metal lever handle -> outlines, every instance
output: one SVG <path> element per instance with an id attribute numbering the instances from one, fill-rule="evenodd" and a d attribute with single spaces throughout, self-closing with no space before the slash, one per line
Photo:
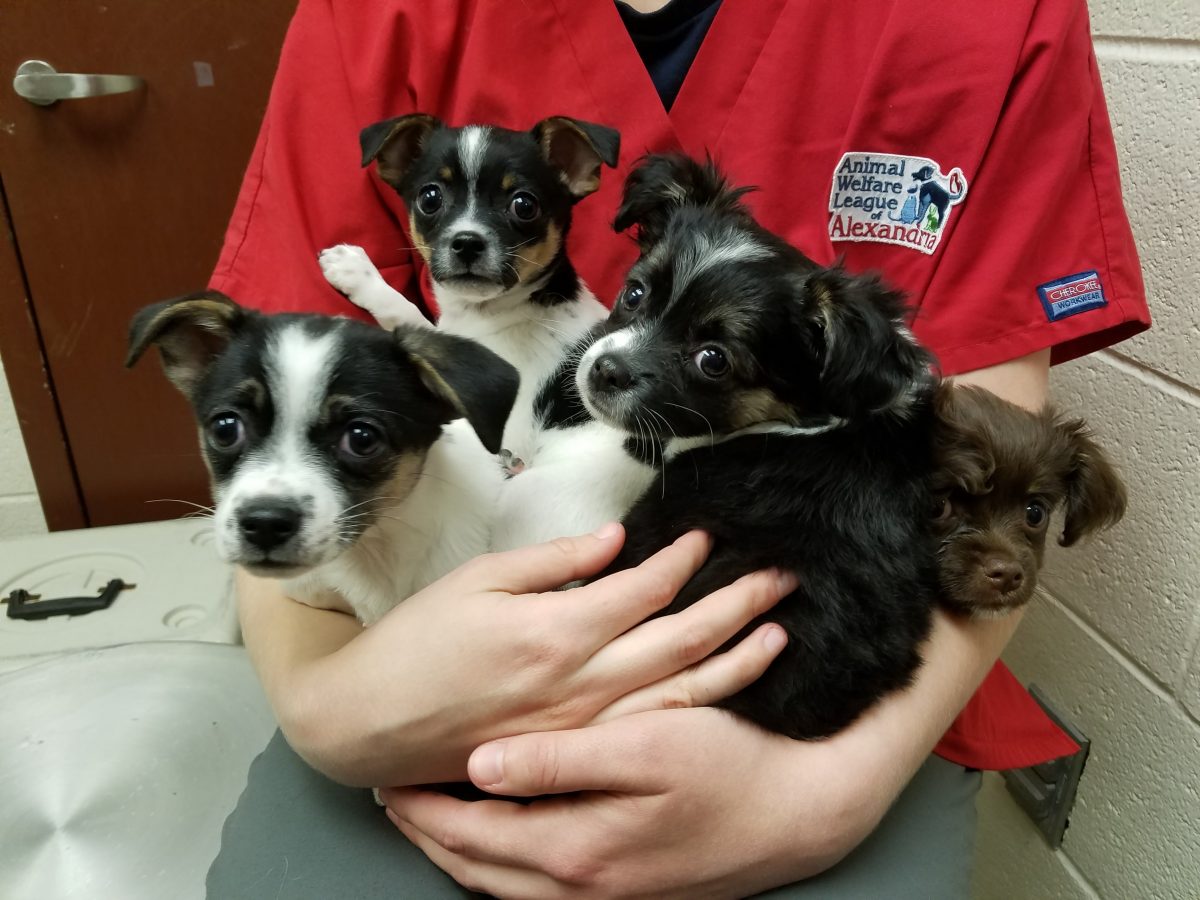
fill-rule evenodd
<path id="1" fill-rule="evenodd" d="M 83 98 L 128 92 L 141 88 L 145 82 L 141 77 L 129 75 L 59 73 L 48 63 L 38 60 L 27 60 L 20 65 L 13 80 L 13 88 L 18 95 L 35 105 L 48 106 L 60 100 Z"/>

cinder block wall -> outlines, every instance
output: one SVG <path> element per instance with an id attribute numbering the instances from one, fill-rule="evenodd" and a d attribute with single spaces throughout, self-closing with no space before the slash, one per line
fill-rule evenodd
<path id="1" fill-rule="evenodd" d="M 1051 853 L 994 778 L 981 797 L 976 900 L 1027 898 L 1200 898 L 1200 296 L 1200 2 L 1190 0 L 1091 0 L 1093 32 L 1119 149 L 1126 202 L 1142 257 L 1155 328 L 1140 338 L 1053 371 L 1052 389 L 1058 403 L 1087 416 L 1125 473 L 1132 497 L 1128 517 L 1121 527 L 1083 547 L 1050 553 L 1043 581 L 1047 594 L 1033 605 L 1005 658 L 1020 678 L 1041 685 L 1094 742 L 1062 851 Z"/>
<path id="2" fill-rule="evenodd" d="M 46 527 L 6 379 L 0 362 L 0 539 L 44 532 Z"/>

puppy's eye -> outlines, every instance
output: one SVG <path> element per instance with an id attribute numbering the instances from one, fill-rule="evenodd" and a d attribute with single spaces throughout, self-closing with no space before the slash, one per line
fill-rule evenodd
<path id="1" fill-rule="evenodd" d="M 522 222 L 530 222 L 537 218 L 540 212 L 540 205 L 536 197 L 529 192 L 521 191 L 513 195 L 509 205 L 509 210 L 513 217 Z"/>
<path id="2" fill-rule="evenodd" d="M 367 422 L 355 420 L 348 424 L 340 440 L 338 447 L 339 451 L 345 455 L 355 459 L 369 459 L 379 454 L 384 449 L 384 442 L 382 434 L 377 427 Z"/>
<path id="3" fill-rule="evenodd" d="M 432 215 L 439 211 L 443 204 L 443 194 L 441 188 L 435 184 L 429 184 L 422 187 L 418 193 L 416 204 L 419 211 L 425 215 Z"/>
<path id="4" fill-rule="evenodd" d="M 1025 514 L 1026 524 L 1032 528 L 1038 528 L 1045 524 L 1048 518 L 1048 512 L 1045 505 L 1040 501 L 1036 500 L 1032 500 L 1027 503 Z"/>
<path id="5" fill-rule="evenodd" d="M 633 310 L 637 309 L 646 296 L 647 292 L 645 286 L 641 283 L 636 281 L 632 281 L 627 283 L 622 293 L 621 300 L 622 304 L 626 309 Z"/>
<path id="6" fill-rule="evenodd" d="M 236 413 L 225 412 L 214 416 L 210 421 L 207 432 L 208 443 L 216 449 L 224 451 L 231 451 L 239 448 L 245 442 L 245 427 L 240 417 Z"/>
<path id="7" fill-rule="evenodd" d="M 935 522 L 945 522 L 951 518 L 953 510 L 949 497 L 944 497 L 939 500 L 936 500 L 932 508 L 933 514 L 933 518 Z"/>
<path id="8" fill-rule="evenodd" d="M 723 351 L 715 347 L 704 347 L 693 356 L 694 362 L 702 373 L 711 378 L 720 378 L 729 371 L 729 363 Z"/>

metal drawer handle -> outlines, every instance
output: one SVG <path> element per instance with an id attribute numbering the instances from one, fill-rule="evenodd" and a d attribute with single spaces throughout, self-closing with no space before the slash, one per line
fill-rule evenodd
<path id="1" fill-rule="evenodd" d="M 141 77 L 126 75 L 58 73 L 50 64 L 39 60 L 28 60 L 21 64 L 13 81 L 13 88 L 18 95 L 35 105 L 48 106 L 60 100 L 83 98 L 128 92 L 141 88 L 145 82 Z"/>

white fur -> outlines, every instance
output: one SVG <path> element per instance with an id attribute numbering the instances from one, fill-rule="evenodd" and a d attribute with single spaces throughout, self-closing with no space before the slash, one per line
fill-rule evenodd
<path id="1" fill-rule="evenodd" d="M 556 369 L 565 350 L 607 315 L 607 310 L 581 282 L 577 297 L 549 307 L 530 302 L 530 295 L 544 285 L 539 281 L 522 285 L 484 303 L 436 283 L 433 288 L 441 313 L 438 327 L 450 333 L 476 340 L 514 366 L 520 375 L 519 393 L 504 432 L 504 448 L 525 460 L 531 457 L 534 425 L 533 405 L 542 382 Z M 330 283 L 348 295 L 351 301 L 372 313 L 383 327 L 394 327 L 397 321 L 433 327 L 412 307 L 415 317 L 408 314 L 409 301 L 385 283 L 363 250 L 346 244 L 322 252 L 322 269 Z"/>
<path id="2" fill-rule="evenodd" d="M 398 324 L 427 325 L 428 321 L 414 304 L 387 283 L 361 247 L 345 244 L 340 244 L 320 252 L 318 261 L 324 277 L 331 285 L 373 316 L 384 329 L 393 330 Z"/>
<path id="3" fill-rule="evenodd" d="M 539 285 L 520 286 L 484 305 L 462 301 L 451 292 L 434 287 L 442 313 L 438 327 L 450 333 L 476 340 L 514 366 L 521 377 L 518 394 L 504 432 L 503 447 L 529 463 L 535 453 L 534 403 L 542 384 L 559 366 L 565 350 L 607 315 L 607 310 L 582 284 L 576 299 L 546 307 L 530 302 L 529 296 Z"/>
<path id="4" fill-rule="evenodd" d="M 446 427 L 441 438 L 431 447 L 410 493 L 396 506 L 380 508 L 382 516 L 336 559 L 286 583 L 289 595 L 312 606 L 352 610 L 365 625 L 371 625 L 397 604 L 465 562 L 489 550 L 492 515 L 503 476 L 494 458 L 482 445 L 465 420 L 456 420 Z M 397 493 L 402 493 L 408 485 L 395 484 Z"/>
<path id="5" fill-rule="evenodd" d="M 632 458 L 622 447 L 628 435 L 600 422 L 592 422 L 575 427 L 542 431 L 528 457 L 526 470 L 505 482 L 500 490 L 492 548 L 501 551 L 564 536 L 587 533 L 608 522 L 620 520 L 657 477 L 655 469 Z"/>
<path id="6" fill-rule="evenodd" d="M 247 504 L 266 499 L 292 500 L 301 504 L 307 511 L 291 552 L 306 559 L 323 561 L 338 553 L 337 518 L 344 505 L 344 493 L 325 468 L 318 464 L 308 449 L 307 428 L 319 413 L 339 350 L 338 334 L 332 331 L 314 338 L 296 324 L 281 331 L 266 349 L 267 388 L 273 400 L 275 416 L 269 439 L 246 456 L 235 475 L 219 490 L 214 522 L 218 552 L 227 560 L 238 563 L 258 554 L 243 545 L 237 516 Z"/>
<path id="7" fill-rule="evenodd" d="M 485 126 L 472 125 L 462 128 L 458 140 L 459 160 L 473 198 L 475 185 L 478 179 L 483 160 L 485 157 L 489 140 L 489 129 Z"/>

